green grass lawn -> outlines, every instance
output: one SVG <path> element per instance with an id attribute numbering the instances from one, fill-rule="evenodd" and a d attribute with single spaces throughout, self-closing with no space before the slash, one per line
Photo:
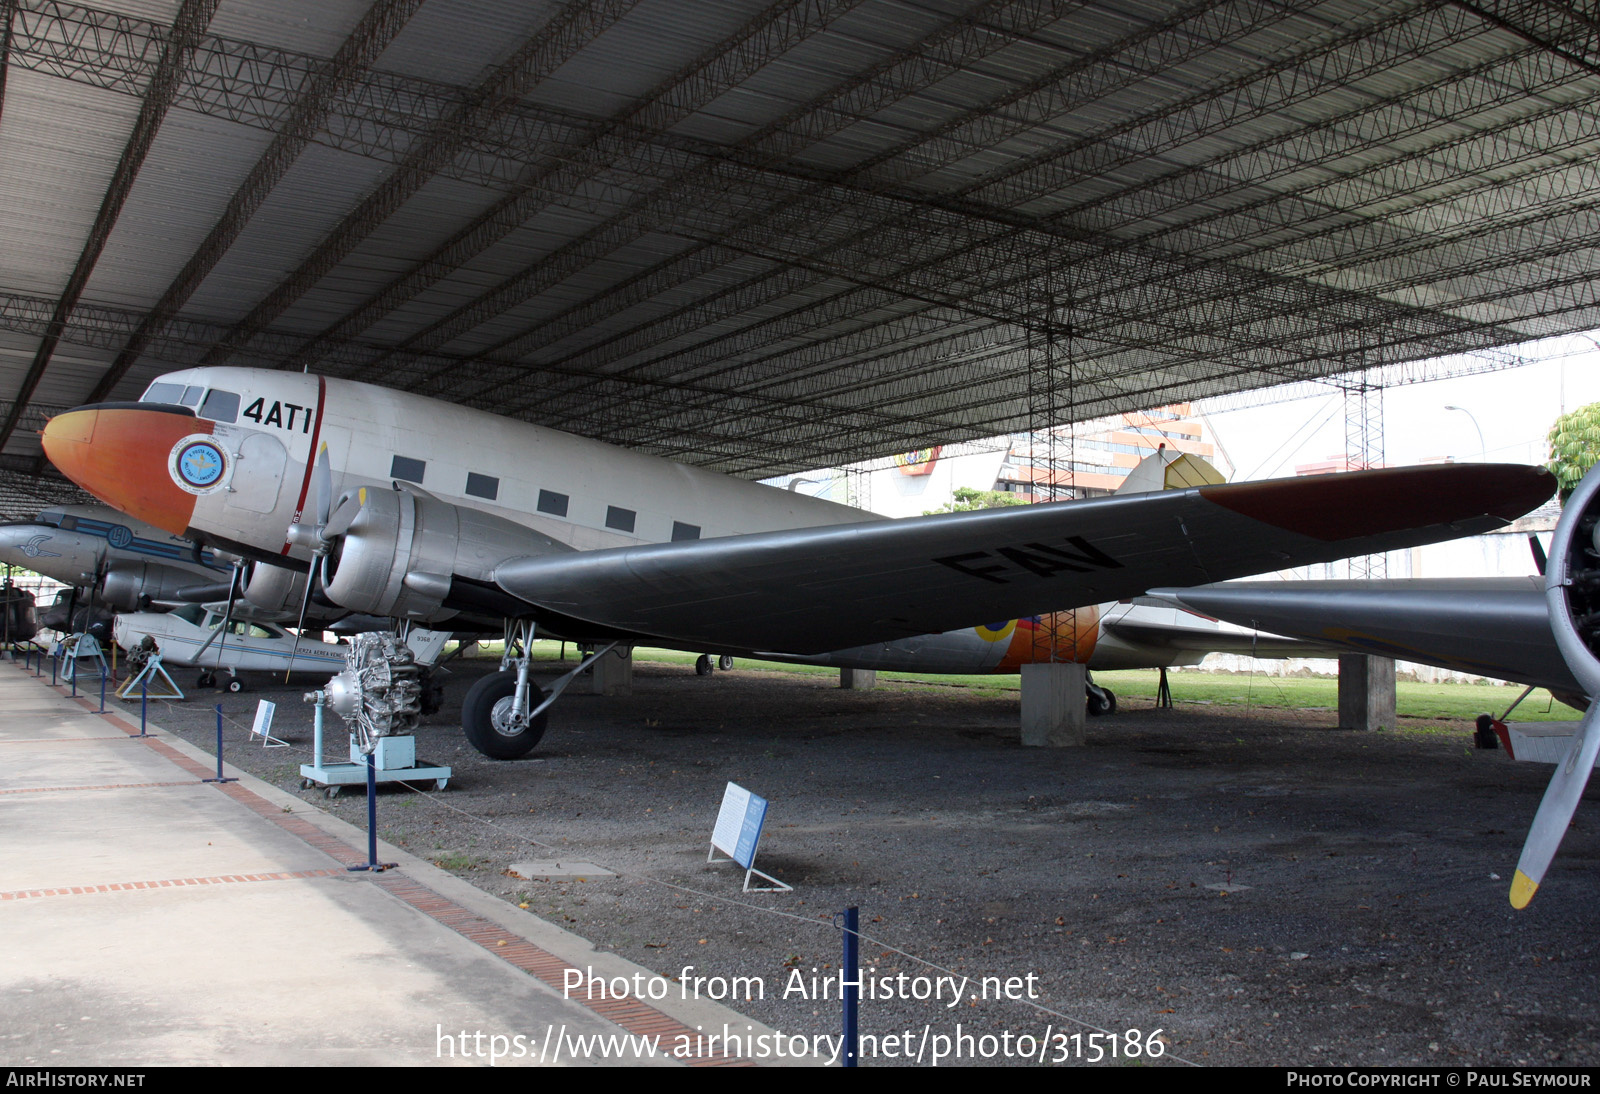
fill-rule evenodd
<path id="1" fill-rule="evenodd" d="M 1337 681 L 1331 678 L 1253 676 L 1172 670 L 1168 678 L 1175 702 L 1294 709 L 1337 709 Z M 1521 686 L 1417 683 L 1402 681 L 1397 684 L 1397 707 L 1400 716 L 1471 722 L 1479 713 L 1488 712 L 1499 717 L 1521 692 Z M 879 686 L 959 688 L 990 697 L 1021 689 L 1017 675 L 939 676 L 880 671 Z M 1113 690 L 1119 698 L 1154 700 L 1158 681 L 1156 669 L 1097 673 L 1096 682 Z M 1514 712 L 1513 721 L 1578 720 L 1579 714 L 1540 689 L 1531 694 Z M 838 669 L 737 658 L 735 668 L 837 677 Z M 639 647 L 634 656 L 643 661 L 690 665 L 697 659 L 693 653 Z M 535 657 L 554 661 L 560 652 L 559 643 L 536 643 Z M 573 661 L 576 655 L 569 645 L 566 658 Z"/>

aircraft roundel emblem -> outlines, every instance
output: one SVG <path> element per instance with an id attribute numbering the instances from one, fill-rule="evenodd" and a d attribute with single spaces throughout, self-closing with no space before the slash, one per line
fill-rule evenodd
<path id="1" fill-rule="evenodd" d="M 1009 637 L 1015 629 L 1017 620 L 1011 620 L 984 625 L 980 625 L 974 628 L 977 634 L 986 641 L 993 642 L 1001 641 Z"/>
<path id="2" fill-rule="evenodd" d="M 205 435 L 186 437 L 174 446 L 169 461 L 169 471 L 175 483 L 188 492 L 196 494 L 209 493 L 223 485 L 228 467 L 227 453 L 210 437 Z"/>

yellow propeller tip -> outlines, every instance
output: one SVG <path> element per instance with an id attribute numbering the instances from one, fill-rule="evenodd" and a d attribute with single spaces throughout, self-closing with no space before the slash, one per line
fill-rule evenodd
<path id="1" fill-rule="evenodd" d="M 1518 869 L 1515 874 L 1510 893 L 1510 901 L 1513 907 L 1519 910 L 1524 909 L 1531 901 L 1538 887 L 1538 883 L 1534 881 Z"/>

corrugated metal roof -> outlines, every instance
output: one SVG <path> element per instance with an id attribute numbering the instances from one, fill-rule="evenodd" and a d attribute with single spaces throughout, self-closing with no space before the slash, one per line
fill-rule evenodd
<path id="1" fill-rule="evenodd" d="M 0 116 L 0 365 L 15 411 L 0 465 L 36 470 L 37 443 L 26 426 L 51 406 L 135 393 L 159 370 L 219 359 L 380 379 L 733 472 L 759 475 L 1258 385 L 1495 346 L 1600 325 L 1590 241 L 1600 226 L 1600 58 L 1590 25 L 1540 0 L 1496 0 L 1490 17 L 1467 0 L 1154 2 L 978 0 L 576 0 L 567 4 L 482 0 L 223 0 L 200 33 L 173 98 L 99 249 L 86 244 L 169 41 L 180 3 L 19 1 Z M 84 287 L 53 350 L 41 339 L 76 269 Z M 294 132 L 311 137 L 273 162 L 262 158 Z M 1043 382 L 1070 355 L 1075 387 Z M 1056 368 L 1046 370 L 1045 331 L 1055 328 Z"/>

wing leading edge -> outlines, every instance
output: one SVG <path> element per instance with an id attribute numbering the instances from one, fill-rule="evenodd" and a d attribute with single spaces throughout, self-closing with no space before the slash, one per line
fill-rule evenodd
<path id="1" fill-rule="evenodd" d="M 1255 627 L 1354 653 L 1372 654 L 1544 687 L 1559 693 L 1574 694 L 1582 691 L 1562 656 L 1552 631 L 1541 578 L 1531 577 L 1362 581 L 1246 582 L 1207 588 L 1152 590 L 1154 597 L 1246 627 Z"/>
<path id="2" fill-rule="evenodd" d="M 694 646 L 816 653 L 1140 595 L 1153 585 L 1198 585 L 1344 557 L 1401 548 L 1497 529 L 1542 502 L 1554 491 L 1554 478 L 1541 468 L 1479 464 L 1381 470 L 1315 478 L 1213 486 L 1034 506 L 508 560 L 493 575 L 500 588 L 530 606 L 616 632 Z"/>

